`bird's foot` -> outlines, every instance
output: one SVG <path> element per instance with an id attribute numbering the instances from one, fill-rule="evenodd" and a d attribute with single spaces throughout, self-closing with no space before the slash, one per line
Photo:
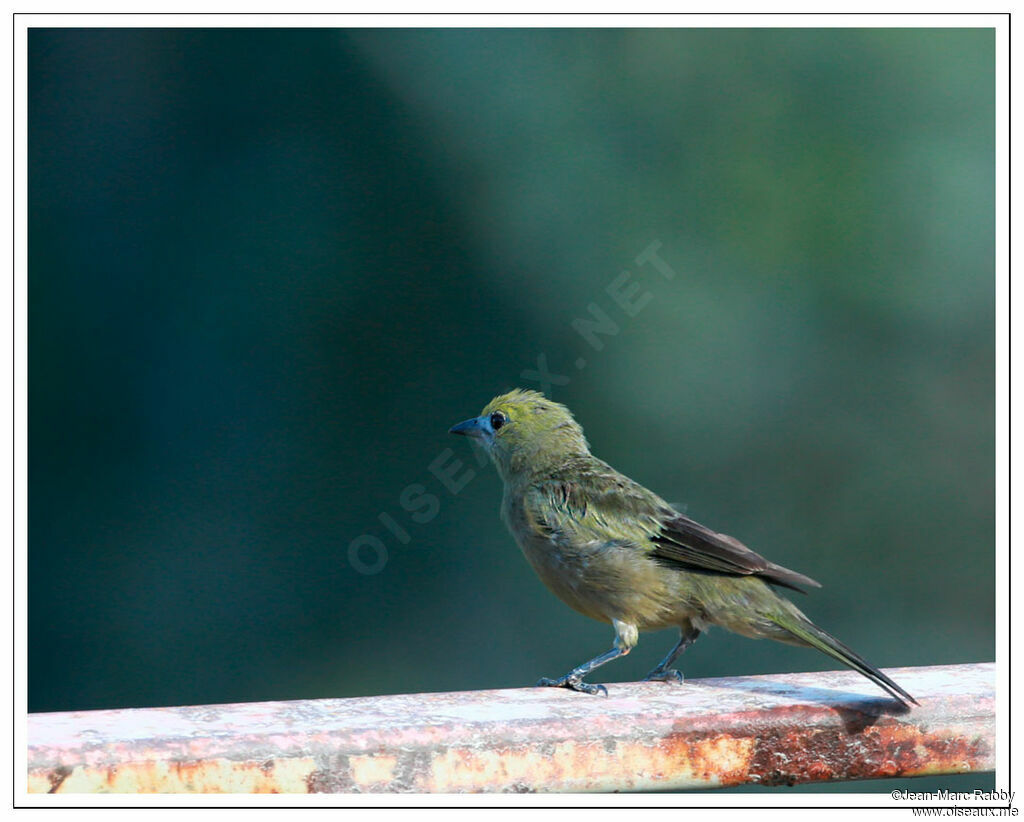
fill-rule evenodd
<path id="1" fill-rule="evenodd" d="M 644 681 L 660 681 L 680 683 L 684 682 L 684 676 L 679 670 L 673 669 L 660 669 L 656 668 L 649 673 L 644 679 Z"/>
<path id="2" fill-rule="evenodd" d="M 583 682 L 581 678 L 572 676 L 568 674 L 557 679 L 542 678 L 536 683 L 535 687 L 563 687 L 575 691 L 594 695 L 602 693 L 607 697 L 607 690 L 604 685 Z"/>

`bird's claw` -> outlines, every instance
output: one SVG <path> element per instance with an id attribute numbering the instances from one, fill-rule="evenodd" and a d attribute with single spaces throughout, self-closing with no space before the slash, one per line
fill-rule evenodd
<path id="1" fill-rule="evenodd" d="M 536 683 L 535 687 L 563 687 L 575 691 L 593 695 L 599 694 L 608 695 L 607 689 L 604 685 L 587 683 L 578 678 L 567 675 L 556 679 L 542 678 Z"/>
<path id="2" fill-rule="evenodd" d="M 648 674 L 643 681 L 660 681 L 680 683 L 684 682 L 684 677 L 682 673 L 675 669 L 655 669 Z"/>

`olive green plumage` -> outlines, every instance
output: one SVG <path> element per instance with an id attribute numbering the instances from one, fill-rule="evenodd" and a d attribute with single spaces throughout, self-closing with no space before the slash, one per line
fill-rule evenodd
<path id="1" fill-rule="evenodd" d="M 567 604 L 589 617 L 613 624 L 616 632 L 615 648 L 558 679 L 540 682 L 594 693 L 604 688 L 583 682 L 583 677 L 596 667 L 633 649 L 640 631 L 679 626 L 681 643 L 648 675 L 650 679 L 682 679 L 670 666 L 677 655 L 710 625 L 718 625 L 742 635 L 813 647 L 857 670 L 900 699 L 914 701 L 901 687 L 810 621 L 777 588 L 821 587 L 814 580 L 765 560 L 733 538 L 708 529 L 679 513 L 662 499 L 592 455 L 582 430 L 567 408 L 534 391 L 516 390 L 493 399 L 478 417 L 455 426 L 451 432 L 478 438 L 491 457 L 504 483 L 502 515 L 520 548 L 542 581 Z"/>

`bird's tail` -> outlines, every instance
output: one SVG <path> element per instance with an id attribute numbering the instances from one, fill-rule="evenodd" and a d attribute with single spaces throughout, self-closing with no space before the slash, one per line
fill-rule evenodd
<path id="1" fill-rule="evenodd" d="M 872 666 L 856 653 L 837 639 L 815 625 L 794 607 L 795 613 L 782 614 L 770 619 L 800 643 L 813 647 L 845 665 L 860 673 L 897 698 L 906 703 L 919 704 L 913 697 L 886 675 Z"/>

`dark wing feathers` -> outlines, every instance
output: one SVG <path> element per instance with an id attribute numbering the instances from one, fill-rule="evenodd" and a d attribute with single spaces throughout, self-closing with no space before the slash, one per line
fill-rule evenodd
<path id="1" fill-rule="evenodd" d="M 644 487 L 622 475 L 598 459 L 588 455 L 585 459 L 565 464 L 563 470 L 533 485 L 534 500 L 526 500 L 537 526 L 550 536 L 571 531 L 581 539 L 599 541 L 632 542 L 662 563 L 691 570 L 736 575 L 757 575 L 771 583 L 802 591 L 799 586 L 822 587 L 815 580 L 770 562 L 732 537 L 712 531 L 678 512 Z"/>
<path id="2" fill-rule="evenodd" d="M 761 576 L 768 581 L 799 591 L 801 586 L 821 587 L 819 583 L 808 577 L 770 562 L 732 537 L 712 531 L 687 517 L 677 514 L 663 519 L 659 532 L 650 539 L 655 545 L 653 555 L 659 559 L 694 569 L 733 574 Z"/>

